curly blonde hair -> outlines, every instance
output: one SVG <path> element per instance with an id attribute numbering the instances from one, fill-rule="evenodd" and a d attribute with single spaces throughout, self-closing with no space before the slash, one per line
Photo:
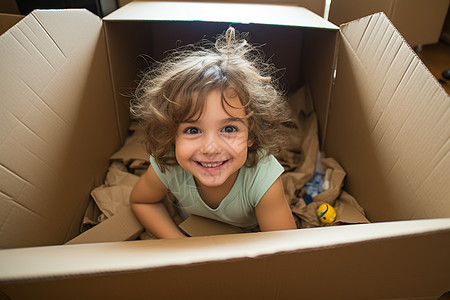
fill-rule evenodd
<path id="1" fill-rule="evenodd" d="M 258 153 L 262 148 L 267 153 L 275 154 L 281 150 L 286 138 L 286 124 L 290 122 L 290 111 L 283 95 L 277 86 L 278 82 L 270 77 L 277 71 L 273 64 L 265 62 L 262 52 L 251 44 L 231 26 L 226 32 L 218 37 L 215 43 L 207 41 L 177 49 L 170 53 L 165 60 L 159 62 L 143 76 L 136 90 L 135 96 L 131 103 L 130 109 L 133 117 L 140 121 L 146 150 L 154 157 L 160 169 L 164 171 L 167 166 L 177 164 L 176 160 L 168 154 L 174 150 L 176 134 L 179 124 L 202 113 L 206 96 L 211 90 L 220 89 L 222 93 L 222 105 L 228 104 L 223 94 L 225 90 L 231 88 L 237 95 L 241 101 L 247 117 L 249 126 L 249 139 L 253 142 L 248 150 L 247 166 L 252 167 L 257 164 L 259 157 Z"/>

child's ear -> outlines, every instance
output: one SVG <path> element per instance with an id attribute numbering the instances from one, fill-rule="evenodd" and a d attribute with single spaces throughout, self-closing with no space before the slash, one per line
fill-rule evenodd
<path id="1" fill-rule="evenodd" d="M 247 142 L 247 147 L 249 147 L 253 146 L 253 141 L 250 137 Z"/>

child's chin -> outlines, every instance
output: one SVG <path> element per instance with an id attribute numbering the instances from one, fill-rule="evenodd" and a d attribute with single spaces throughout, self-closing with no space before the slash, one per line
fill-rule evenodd
<path id="1" fill-rule="evenodd" d="M 224 184 L 224 180 L 218 179 L 207 179 L 205 180 L 201 178 L 197 178 L 198 180 L 203 186 L 208 187 L 218 187 Z"/>

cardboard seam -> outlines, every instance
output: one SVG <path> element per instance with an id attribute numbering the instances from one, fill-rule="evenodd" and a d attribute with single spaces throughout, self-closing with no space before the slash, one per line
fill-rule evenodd
<path id="1" fill-rule="evenodd" d="M 105 21 L 102 26 L 102 30 L 101 31 L 103 35 L 103 39 L 105 44 L 106 56 L 108 63 L 108 69 L 112 91 L 115 117 L 116 128 L 121 144 L 125 144 L 124 143 L 126 139 L 126 135 L 125 138 L 122 134 L 120 123 L 120 116 L 119 112 L 118 101 L 116 93 L 116 88 L 113 77 L 114 78 L 113 74 L 111 57 L 110 48 L 109 50 L 110 46 L 108 43 L 108 35 Z"/>
<path id="2" fill-rule="evenodd" d="M 55 168 L 50 165 L 44 160 L 37 155 L 31 150 L 22 144 L 20 144 L 20 141 L 16 140 L 15 139 L 25 152 L 26 151 L 29 155 L 29 156 L 34 158 L 40 162 L 47 167 L 51 171 L 55 171 Z M 35 188 L 37 190 L 45 194 L 48 194 L 29 181 L 27 180 L 23 180 L 25 181 Z M 17 175 L 18 177 L 23 179 L 22 177 L 13 172 L 13 173 Z M 8 167 L 7 169 L 11 171 Z"/>
<path id="3" fill-rule="evenodd" d="M 30 182 L 15 172 L 13 171 L 2 163 L 0 166 L 1 167 L 8 172 L 22 181 L 23 185 L 28 184 L 34 188 L 39 191 L 41 191 L 40 189 Z M 14 196 L 13 199 L 15 199 Z M 23 191 L 23 186 L 22 189 Z M 21 194 L 20 192 L 19 195 Z"/>
<path id="4" fill-rule="evenodd" d="M 14 35 L 15 29 L 16 29 L 23 34 L 24 34 L 22 30 L 21 30 L 19 26 L 12 28 L 5 33 L 4 36 L 10 35 L 17 43 L 17 44 L 21 46 L 24 51 L 24 52 L 29 53 L 29 52 L 23 44 L 15 34 Z M 2 36 L 3 38 L 3 35 Z"/>
<path id="5" fill-rule="evenodd" d="M 363 69 L 366 74 L 368 74 L 368 70 L 366 66 L 362 61 L 360 55 L 358 54 L 356 49 L 352 47 L 352 44 L 344 32 L 342 36 L 345 43 L 351 50 L 353 55 L 352 58 L 356 59 L 358 65 Z M 385 109 L 377 119 L 377 121 L 373 127 L 371 134 L 372 138 L 376 130 L 385 112 Z M 393 63 L 397 58 L 402 48 L 400 43 L 400 47 L 396 50 L 396 54 L 394 55 L 390 65 L 389 70 L 392 70 Z M 385 107 L 389 106 L 402 80 L 401 78 L 394 92 L 387 103 L 386 103 Z M 376 150 L 378 149 L 378 146 L 381 141 L 386 133 L 387 132 L 383 131 L 383 135 L 377 143 Z M 366 24 L 370 24 L 373 16 L 370 16 L 371 20 Z M 377 98 L 378 100 L 381 93 L 379 91 Z M 385 83 L 388 81 L 386 77 Z M 364 32 L 367 30 L 367 25 Z M 392 33 L 393 38 L 395 33 Z M 374 102 L 376 103 L 379 101 L 377 100 Z M 403 74 L 402 78 L 406 75 Z M 381 13 L 376 15 L 381 15 Z M 361 36 L 360 43 L 362 39 Z M 374 104 L 373 108 L 376 106 Z"/>
<path id="6" fill-rule="evenodd" d="M 397 141 L 401 133 L 405 127 L 405 125 L 411 118 L 413 114 L 413 112 L 412 114 L 413 109 L 410 109 L 405 112 L 407 114 L 400 126 L 393 139 L 392 144 L 397 144 Z M 412 99 L 408 97 L 411 90 L 406 88 L 409 84 L 411 80 L 415 79 L 414 75 L 417 71 L 418 67 L 418 63 L 413 66 L 414 60 L 412 60 L 410 65 L 409 67 L 413 68 L 412 72 L 411 72 L 410 76 L 407 77 L 407 80 L 405 84 L 404 82 L 405 88 L 402 90 L 406 90 L 406 94 L 405 98 L 410 99 Z M 406 75 L 408 72 L 409 68 L 408 68 L 405 73 Z M 401 81 L 399 85 L 403 84 L 402 83 Z M 410 108 L 410 107 L 411 106 L 407 107 Z"/>
<path id="7" fill-rule="evenodd" d="M 443 87 L 438 81 L 436 78 L 429 70 L 418 56 L 416 52 L 412 49 L 408 42 L 407 42 L 403 36 L 393 24 L 391 20 L 382 12 L 377 14 L 380 14 L 385 15 L 385 19 L 389 22 L 390 26 L 398 35 L 403 42 L 402 44 L 406 45 L 410 50 L 410 54 L 411 52 L 418 60 L 427 72 L 430 78 L 431 77 L 434 81 L 436 86 L 438 87 L 446 93 L 447 93 Z M 393 1 L 392 7 L 391 9 L 392 11 L 391 15 L 394 15 L 396 12 L 396 2 L 398 1 Z"/>
<path id="8" fill-rule="evenodd" d="M 368 114 L 371 116 L 374 114 L 374 110 L 377 106 L 379 104 L 380 98 L 387 85 L 387 83 L 392 83 L 387 79 L 389 79 L 393 69 L 393 61 L 395 60 L 395 56 L 389 61 L 389 66 L 385 74 L 385 76 L 383 76 L 383 81 L 381 87 L 378 89 L 376 98 L 369 110 Z M 379 119 L 379 117 L 378 116 L 377 121 L 371 129 L 370 136 L 373 136 L 374 132 L 375 129 Z M 394 33 L 392 32 L 388 42 L 387 41 L 388 46 L 394 38 Z M 387 51 L 388 47 L 384 47 L 383 54 L 382 52 L 381 57 L 385 57 L 386 49 Z M 399 51 L 400 47 L 400 45 L 398 49 L 397 47 L 397 52 Z"/>
<path id="9" fill-rule="evenodd" d="M 379 52 L 381 47 L 381 55 L 379 55 L 379 57 L 380 59 L 384 57 L 386 52 L 389 48 L 388 46 L 390 45 L 394 37 L 394 31 L 388 29 L 391 29 L 388 23 L 387 26 L 384 30 L 381 40 L 382 41 L 387 40 L 385 43 L 379 42 L 375 50 L 375 54 Z M 380 65 L 381 64 L 377 63 L 376 68 L 377 71 Z M 389 65 L 389 68 L 393 67 L 391 66 L 393 65 Z"/>
<path id="10" fill-rule="evenodd" d="M 434 82 L 434 86 L 441 90 L 446 94 L 448 95 L 448 94 L 444 88 L 439 82 L 438 80 L 431 72 L 428 68 L 423 62 L 414 50 L 407 44 L 414 56 L 418 61 L 419 63 L 428 75 L 433 81 Z"/>
<path id="11" fill-rule="evenodd" d="M 351 58 L 350 56 L 350 61 L 352 58 L 356 58 L 357 62 L 358 60 L 358 65 L 362 66 L 362 67 L 366 74 L 368 73 L 367 70 L 367 68 L 362 63 L 360 58 L 355 51 L 355 50 L 352 46 L 348 38 L 343 34 L 342 35 L 343 39 L 346 45 L 350 46 L 349 47 L 352 51 L 353 56 Z"/>
<path id="12" fill-rule="evenodd" d="M 378 25 L 380 21 L 380 18 L 376 16 L 371 16 L 370 20 L 367 25 L 362 35 L 356 51 L 362 56 L 366 56 L 368 55 L 367 51 L 367 47 L 369 47 L 373 37 L 377 35 L 377 30 L 379 30 Z"/>
<path id="13" fill-rule="evenodd" d="M 48 222 L 48 220 L 44 217 L 30 208 L 28 207 L 24 204 L 17 201 L 16 200 L 18 199 L 12 198 L 11 201 L 12 206 L 10 211 L 13 209 L 14 205 L 15 205 L 20 208 L 28 212 L 36 217 L 41 220 L 45 222 Z"/>
<path id="14" fill-rule="evenodd" d="M 3 217 L 3 220 L 0 225 L 0 229 L 3 229 L 4 225 L 6 224 L 9 219 L 13 209 L 14 209 L 14 204 L 13 206 L 14 202 L 12 201 L 10 202 L 12 202 L 10 206 L 9 204 L 9 209 L 5 217 L 4 219 Z M 4 246 L 0 246 L 1 249 Z M 0 281 L 1 283 L 1 279 Z M 3 233 L 3 230 L 2 231 Z"/>
<path id="15" fill-rule="evenodd" d="M 55 171 L 55 168 L 52 166 L 50 164 L 40 157 L 33 151 L 23 144 L 19 143 L 22 142 L 18 139 L 13 139 L 18 142 L 19 145 L 33 157 L 37 159 L 37 160 L 41 162 L 46 166 L 47 166 L 49 170 L 54 171 Z"/>
<path id="16" fill-rule="evenodd" d="M 440 159 L 438 160 L 429 173 L 421 183 L 418 187 L 417 190 L 421 190 L 423 186 L 434 173 L 437 169 L 438 171 L 438 167 L 446 161 L 446 159 L 450 154 L 450 152 L 445 152 L 445 150 L 444 149 L 444 153 Z M 450 139 L 447 139 L 444 143 L 442 147 L 438 148 L 440 149 L 443 149 L 446 145 L 450 144 Z"/>
<path id="17" fill-rule="evenodd" d="M 338 70 L 338 62 L 340 42 L 341 34 L 336 35 L 335 52 L 334 50 L 333 67 L 331 85 L 329 89 L 329 96 L 328 103 L 325 120 L 323 133 L 324 133 L 320 141 L 319 146 L 322 151 L 325 151 L 329 128 L 329 123 L 330 123 L 329 119 L 333 109 L 333 100 L 334 88 L 337 76 Z M 341 29 L 339 27 L 339 33 Z"/>
<path id="18" fill-rule="evenodd" d="M 54 72 L 55 73 L 57 73 L 57 70 L 53 65 L 47 58 L 39 49 L 28 36 L 26 32 L 20 27 L 22 26 L 18 26 L 14 28 L 23 35 L 24 39 L 29 42 L 29 43 L 43 59 Z M 25 46 L 15 34 L 15 30 L 11 30 L 7 32 L 18 42 L 18 43 L 23 49 L 25 52 L 31 56 L 33 56 L 33 55 Z M 32 31 L 31 29 L 26 22 L 24 22 L 19 25 L 26 24 L 23 26 L 27 26 Z"/>
<path id="19" fill-rule="evenodd" d="M 3 197 L 8 199 L 9 200 L 14 201 L 14 198 L 10 195 L 5 192 L 6 191 L 0 190 L 0 195 L 4 196 Z"/>
<path id="20" fill-rule="evenodd" d="M 0 168 L 4 169 L 6 173 L 10 173 L 8 175 L 14 176 L 24 184 L 28 182 L 25 179 L 18 175 L 14 172 L 12 171 L 2 163 L 0 163 Z"/>
<path id="21" fill-rule="evenodd" d="M 381 18 L 377 15 L 372 15 L 364 30 L 358 43 L 358 45 L 356 49 L 356 53 L 361 53 L 361 54 L 366 52 L 366 47 L 368 46 L 369 42 L 372 38 L 372 37 L 375 33 L 374 32 L 379 29 L 379 25 L 378 25 L 381 20 Z"/>
<path id="22" fill-rule="evenodd" d="M 69 225 L 63 231 L 63 236 L 64 236 L 62 241 L 61 244 L 64 244 L 82 233 L 81 230 L 81 225 L 82 221 L 76 220 L 77 213 L 80 211 L 85 212 L 89 204 L 89 200 L 86 205 L 82 205 L 84 204 L 82 202 L 77 205 L 77 209 L 72 213 L 71 221 Z M 72 236 L 73 232 L 71 232 L 71 229 L 74 228 L 76 223 L 80 223 L 78 225 L 77 234 L 76 236 Z M 84 216 L 83 214 L 80 215 Z M 81 207 L 84 206 L 84 208 Z"/>
<path id="23" fill-rule="evenodd" d="M 393 171 L 396 167 L 400 160 L 400 157 L 397 155 L 396 155 L 394 163 L 392 163 L 388 171 L 387 171 L 385 176 L 387 180 L 390 176 L 391 176 Z"/>
<path id="24" fill-rule="evenodd" d="M 49 33 L 43 24 L 39 19 L 35 12 L 32 12 L 30 15 L 35 19 L 38 24 L 42 29 L 45 33 L 49 39 L 50 40 L 51 40 L 54 45 L 59 51 L 63 56 L 66 60 L 67 58 L 67 57 L 64 52 L 60 47 L 56 41 L 54 39 Z"/>
<path id="25" fill-rule="evenodd" d="M 371 133 L 371 137 L 373 137 L 373 135 L 378 128 L 381 123 L 383 118 L 386 114 L 386 108 L 390 107 L 392 105 L 392 101 L 396 98 L 400 88 L 404 83 L 405 80 L 409 81 L 410 79 L 411 78 L 406 78 L 407 73 L 415 59 L 411 59 L 401 77 L 392 94 L 389 98 L 389 99 L 385 105 L 380 115 L 377 119 L 377 121 L 373 129 L 373 132 Z M 401 46 L 394 57 L 393 62 L 398 59 L 398 56 L 402 48 Z M 378 150 L 379 146 L 379 144 L 377 144 L 375 149 Z M 380 139 L 380 143 L 381 141 L 383 139 Z"/>
<path id="26" fill-rule="evenodd" d="M 414 219 L 418 217 L 416 217 L 419 213 L 417 212 L 421 211 L 423 216 L 424 213 L 425 215 L 425 211 L 421 201 L 417 192 L 418 190 L 417 188 L 413 188 L 416 186 L 411 182 L 409 174 L 407 172 L 403 172 L 405 175 L 406 173 L 405 177 L 406 183 L 408 187 L 413 194 L 413 199 L 409 199 L 411 203 L 413 201 L 414 201 L 415 209 L 411 214 L 408 219 Z M 403 165 L 401 158 L 398 161 L 399 167 L 400 165 L 401 170 L 406 170 L 404 167 L 404 163 Z"/>
<path id="27" fill-rule="evenodd" d="M 380 98 L 387 85 L 389 77 L 393 69 L 393 62 L 396 56 L 393 56 L 388 65 L 388 69 L 384 72 L 379 68 L 382 68 L 384 64 L 377 63 L 375 67 L 371 66 L 374 70 L 373 73 L 378 74 L 382 71 L 384 76 L 375 76 L 377 77 L 381 77 L 381 85 L 379 81 L 373 86 L 376 87 L 376 95 L 375 99 L 367 110 L 369 118 L 374 115 L 374 111 L 380 101 Z M 381 55 L 378 57 L 382 58 L 386 57 L 387 45 L 391 44 L 394 38 L 394 31 L 385 30 L 381 40 L 387 39 L 386 44 L 380 42 L 372 55 L 377 54 L 382 47 Z M 377 121 L 374 125 L 370 126 L 370 136 L 373 137 L 374 130 L 379 120 L 379 115 Z M 382 22 L 382 18 L 378 18 L 378 21 Z M 374 27 L 383 27 L 378 24 Z M 397 53 L 399 51 L 400 45 L 397 49 Z M 374 34 L 378 35 L 379 31 Z"/>
<path id="28" fill-rule="evenodd" d="M 59 115 L 43 98 L 39 95 L 39 93 L 34 90 L 28 83 L 28 82 L 21 78 L 22 81 L 34 95 L 38 98 L 40 102 L 52 112 L 57 118 L 58 119 L 69 128 L 73 127 L 72 126 L 64 120 L 64 118 Z M 32 102 L 31 105 L 35 106 Z"/>
<path id="29" fill-rule="evenodd" d="M 11 113 L 12 116 L 17 122 L 16 126 L 14 126 L 14 129 L 18 127 L 17 126 L 21 125 L 27 130 L 30 132 L 41 141 L 48 145 L 50 144 L 45 140 L 38 134 L 21 120 L 15 114 Z M 14 131 L 12 130 L 9 132 L 11 133 Z"/>
<path id="30" fill-rule="evenodd" d="M 42 52 L 36 45 L 28 36 L 24 30 L 19 26 L 17 28 L 23 35 L 29 43 L 29 44 L 33 46 L 33 47 L 40 55 L 43 59 L 51 68 L 54 72 L 55 74 L 57 71 L 57 69 L 50 61 Z M 34 33 L 27 23 L 25 22 L 23 22 L 24 26 L 28 27 L 30 31 L 34 34 Z M 31 55 L 31 54 L 28 50 L 27 53 Z"/>

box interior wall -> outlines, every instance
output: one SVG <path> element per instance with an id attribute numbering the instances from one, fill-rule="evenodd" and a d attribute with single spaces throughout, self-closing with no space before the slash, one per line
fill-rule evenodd
<path id="1" fill-rule="evenodd" d="M 316 110 L 318 114 L 321 138 L 325 136 L 325 132 L 335 59 L 335 53 L 328 50 L 336 48 L 337 32 L 332 30 L 260 24 L 233 24 L 240 33 L 249 33 L 249 42 L 259 46 L 264 51 L 266 58 L 271 60 L 280 71 L 273 77 L 279 77 L 281 89 L 288 94 L 295 91 L 306 83 L 310 84 Z M 153 60 L 159 61 L 164 58 L 166 52 L 176 48 L 195 43 L 204 39 L 214 41 L 217 35 L 224 32 L 230 24 L 215 22 L 197 22 L 135 21 L 106 21 L 105 27 L 108 43 L 114 88 L 118 103 L 122 134 L 124 135 L 129 121 L 128 102 L 141 75 L 151 64 Z"/>

